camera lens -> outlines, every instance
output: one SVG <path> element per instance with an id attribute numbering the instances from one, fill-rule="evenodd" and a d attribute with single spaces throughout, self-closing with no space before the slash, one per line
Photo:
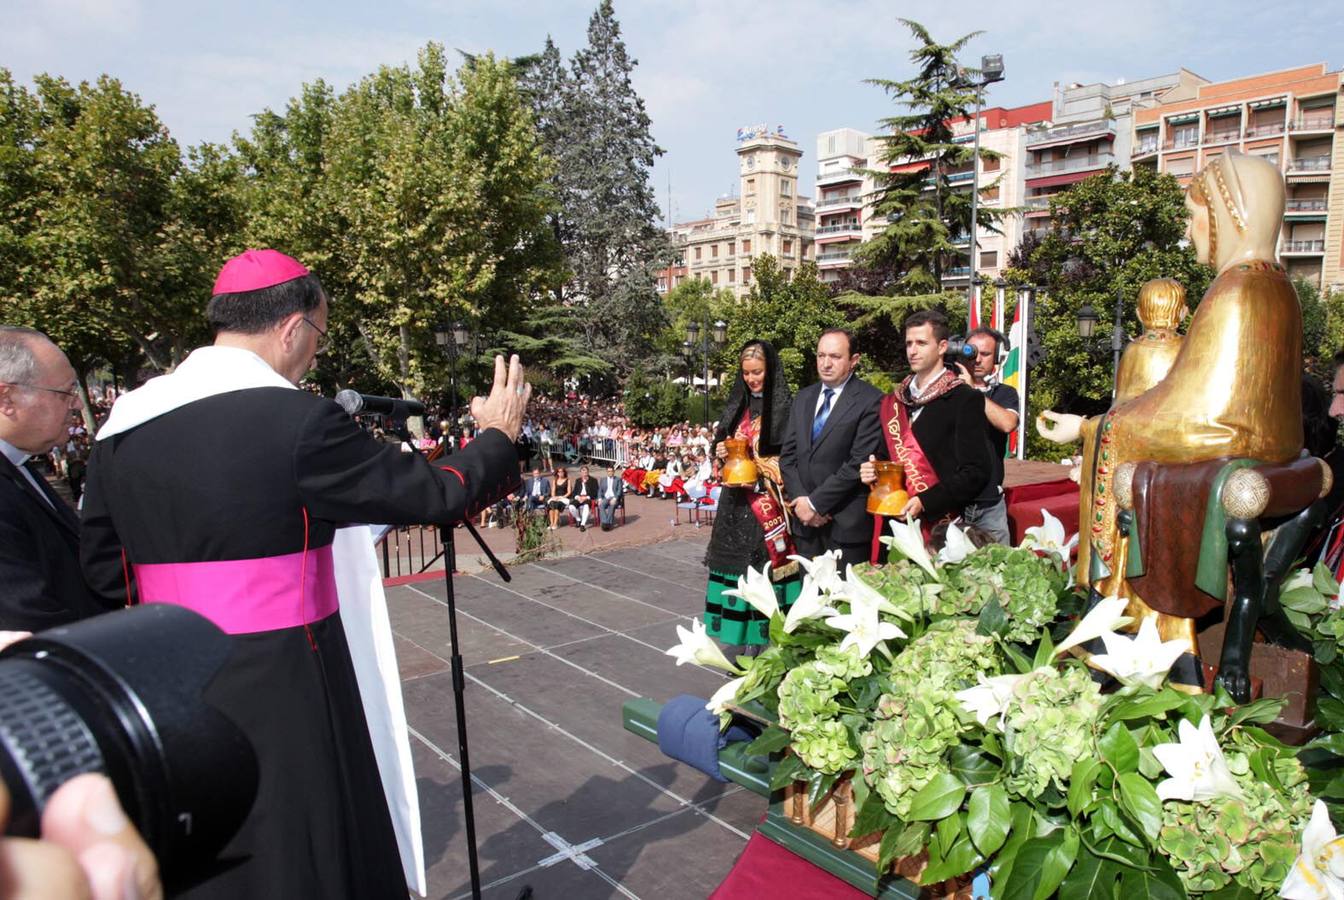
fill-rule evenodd
<path id="1" fill-rule="evenodd" d="M 64 782 L 84 772 L 102 772 L 111 779 L 124 808 L 157 858 L 166 884 L 183 884 L 202 874 L 246 818 L 256 793 L 258 773 L 254 751 L 239 727 L 207 703 L 206 689 L 232 649 L 231 639 L 202 616 L 179 606 L 155 604 L 114 612 L 37 634 L 0 652 L 0 774 L 12 796 L 7 835 L 37 837 L 42 812 L 51 794 Z"/>

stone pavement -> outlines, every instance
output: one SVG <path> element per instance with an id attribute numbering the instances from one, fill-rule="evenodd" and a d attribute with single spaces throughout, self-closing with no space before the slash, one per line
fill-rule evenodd
<path id="1" fill-rule="evenodd" d="M 735 785 L 719 783 L 661 755 L 656 746 L 623 730 L 619 707 L 629 697 L 649 697 L 662 701 L 685 691 L 707 697 L 724 679 L 714 671 L 676 664 L 662 651 L 676 642 L 675 625 L 701 613 L 705 574 L 701 561 L 709 529 L 669 528 L 665 519 L 660 527 L 671 540 L 513 567 L 513 582 L 504 585 L 493 571 L 458 575 L 454 583 L 467 685 L 469 748 L 475 785 L 475 813 L 484 897 L 513 898 L 528 884 L 539 898 L 633 897 L 684 900 L 704 899 L 725 876 L 766 808 L 763 799 Z M 388 588 L 419 786 L 431 898 L 466 897 L 469 888 L 442 577 Z M 574 539 L 616 539 L 622 532 L 590 532 Z M 650 520 L 672 504 L 651 503 Z"/>

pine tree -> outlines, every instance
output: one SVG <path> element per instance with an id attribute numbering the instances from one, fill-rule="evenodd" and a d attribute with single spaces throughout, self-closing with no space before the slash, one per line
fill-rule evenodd
<path id="1" fill-rule="evenodd" d="M 573 277 L 564 294 L 565 302 L 579 310 L 579 323 L 587 351 L 608 361 L 618 373 L 625 373 L 649 346 L 666 322 L 655 289 L 655 271 L 668 260 L 667 241 L 657 226 L 658 211 L 649 173 L 660 152 L 650 134 L 651 122 L 630 78 L 637 61 L 628 55 L 610 0 L 603 0 L 589 21 L 587 46 L 573 56 L 568 74 L 559 66 L 559 52 L 550 41 L 526 81 L 543 140 L 557 167 L 553 182 L 561 212 L 552 220 Z"/>

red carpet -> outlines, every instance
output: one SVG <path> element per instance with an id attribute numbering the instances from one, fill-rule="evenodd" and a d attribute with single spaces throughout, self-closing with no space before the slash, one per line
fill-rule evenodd
<path id="1" fill-rule="evenodd" d="M 710 900 L 816 900 L 861 900 L 869 896 L 760 834 L 754 833 L 731 871 L 711 896 Z"/>

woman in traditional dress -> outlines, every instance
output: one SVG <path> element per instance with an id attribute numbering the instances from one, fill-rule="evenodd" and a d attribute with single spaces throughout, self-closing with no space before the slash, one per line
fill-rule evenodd
<path id="1" fill-rule="evenodd" d="M 751 567 L 760 572 L 768 563 L 779 607 L 785 610 L 799 594 L 798 564 L 787 559 L 793 553 L 778 459 L 788 421 L 792 397 L 774 346 L 765 340 L 751 340 L 739 351 L 739 370 L 715 434 L 714 446 L 717 457 L 725 456 L 724 439 L 745 439 L 759 475 L 756 485 L 748 487 L 723 487 L 705 560 L 709 573 L 704 621 L 709 633 L 739 655 L 759 653 L 769 641 L 769 622 L 739 597 L 725 595 Z"/>

